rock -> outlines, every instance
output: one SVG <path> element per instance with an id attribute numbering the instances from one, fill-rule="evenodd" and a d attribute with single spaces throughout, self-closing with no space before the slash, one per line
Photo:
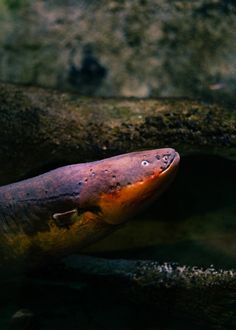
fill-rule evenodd
<path id="1" fill-rule="evenodd" d="M 236 116 L 234 111 L 214 104 L 208 104 L 198 101 L 178 99 L 108 99 L 82 98 L 73 94 L 67 94 L 35 88 L 21 87 L 1 84 L 0 93 L 0 127 L 1 131 L 0 140 L 0 157 L 1 161 L 0 172 L 0 185 L 38 174 L 61 165 L 99 159 L 122 153 L 143 149 L 163 147 L 175 147 L 182 156 L 190 154 L 199 154 L 215 155 L 232 159 L 236 159 Z"/>

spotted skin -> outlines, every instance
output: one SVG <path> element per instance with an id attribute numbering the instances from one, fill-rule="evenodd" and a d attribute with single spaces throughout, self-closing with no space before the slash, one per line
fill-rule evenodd
<path id="1" fill-rule="evenodd" d="M 117 156 L 94 162 L 65 166 L 36 177 L 16 183 L 0 187 L 0 265 L 2 260 L 29 260 L 34 264 L 46 256 L 58 257 L 75 252 L 108 234 L 137 213 L 156 198 L 169 186 L 175 175 L 179 162 L 180 157 L 174 149 L 167 148 L 145 151 L 135 152 Z"/>

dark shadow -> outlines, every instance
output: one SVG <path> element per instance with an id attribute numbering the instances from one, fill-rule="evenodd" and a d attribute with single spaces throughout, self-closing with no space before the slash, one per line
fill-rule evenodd
<path id="1" fill-rule="evenodd" d="M 88 96 L 95 95 L 97 90 L 101 85 L 107 74 L 107 70 L 100 62 L 96 57 L 93 52 L 92 47 L 88 45 L 84 47 L 82 59 L 80 67 L 79 67 L 74 63 L 73 56 L 71 55 L 69 68 L 68 75 L 68 81 L 71 86 L 74 87 L 79 94 Z M 73 50 L 72 53 L 73 54 Z"/>

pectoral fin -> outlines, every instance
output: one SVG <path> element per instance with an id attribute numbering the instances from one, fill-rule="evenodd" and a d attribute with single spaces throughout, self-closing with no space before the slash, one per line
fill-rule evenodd
<path id="1" fill-rule="evenodd" d="M 76 209 L 72 209 L 72 210 L 61 213 L 57 213 L 53 214 L 52 218 L 54 219 L 57 226 L 60 227 L 65 228 L 69 228 L 73 223 L 73 216 L 77 214 L 77 210 Z"/>

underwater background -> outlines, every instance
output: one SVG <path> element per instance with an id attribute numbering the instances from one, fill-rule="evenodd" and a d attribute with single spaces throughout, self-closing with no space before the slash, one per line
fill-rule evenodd
<path id="1" fill-rule="evenodd" d="M 158 98 L 185 98 L 201 100 L 206 104 L 218 103 L 234 116 L 236 100 L 236 6 L 234 1 L 202 0 L 196 1 L 130 0 L 103 1 L 49 0 L 0 0 L 0 82 L 26 86 L 32 86 L 72 93 L 83 98 Z M 236 329 L 236 290 L 235 285 L 228 291 L 222 286 L 218 290 L 208 288 L 216 304 L 211 308 L 212 300 L 202 290 L 178 291 L 167 295 L 164 289 L 154 300 L 149 291 L 136 294 L 135 288 L 123 294 L 123 287 L 130 286 L 118 276 L 108 285 L 108 276 L 91 283 L 85 278 L 72 279 L 60 268 L 38 276 L 17 278 L 1 283 L 0 312 L 0 329 L 80 329 L 84 330 L 133 329 L 157 330 L 166 329 Z M 218 150 L 216 157 L 210 149 L 201 153 L 192 151 L 182 158 L 180 168 L 174 184 L 154 205 L 113 234 L 82 251 L 87 255 L 109 259 L 139 260 L 153 260 L 163 263 L 168 262 L 183 265 L 227 270 L 235 269 L 236 263 L 236 194 L 236 158 Z M 178 307 L 182 300 L 186 306 Z M 203 318 L 202 305 L 205 309 Z"/>
<path id="2" fill-rule="evenodd" d="M 71 90 L 84 95 L 149 97 L 154 96 L 172 96 L 195 97 L 231 102 L 235 102 L 235 1 L 202 0 L 196 1 L 164 1 L 160 0 L 120 1 L 84 1 L 68 0 L 63 1 L 1 0 L 0 5 L 1 35 L 0 72 L 1 80 L 10 82 Z"/>

